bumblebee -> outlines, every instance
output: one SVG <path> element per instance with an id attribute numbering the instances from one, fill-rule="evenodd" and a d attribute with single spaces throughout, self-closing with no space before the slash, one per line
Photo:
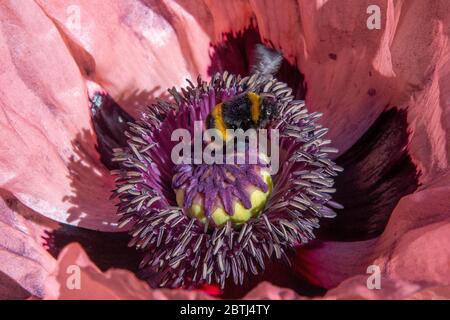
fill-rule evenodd
<path id="1" fill-rule="evenodd" d="M 243 129 L 244 131 L 252 128 L 256 129 L 265 127 L 268 121 L 274 117 L 276 109 L 276 104 L 273 96 L 266 94 L 260 95 L 251 91 L 247 91 L 227 101 L 220 103 L 213 107 L 206 120 L 206 127 L 210 129 L 214 128 L 218 130 L 221 135 L 223 140 L 227 141 L 226 132 L 227 129 Z M 258 74 L 264 77 L 270 77 L 276 73 L 280 68 L 283 58 L 280 53 L 261 44 L 255 46 L 254 55 L 254 60 L 251 69 L 251 74 Z"/>
<path id="2" fill-rule="evenodd" d="M 274 99 L 270 96 L 263 96 L 253 92 L 249 91 L 236 96 L 230 100 L 217 104 L 210 112 L 206 119 L 206 127 L 209 129 L 217 129 L 221 135 L 223 140 L 227 141 L 226 129 L 232 129 L 234 130 L 239 129 L 247 130 L 251 128 L 255 129 L 264 128 L 267 124 L 267 122 L 273 118 L 276 109 Z"/>

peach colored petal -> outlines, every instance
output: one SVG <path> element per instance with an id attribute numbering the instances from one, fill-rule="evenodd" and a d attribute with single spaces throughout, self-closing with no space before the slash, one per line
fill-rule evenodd
<path id="1" fill-rule="evenodd" d="M 366 284 L 367 276 L 359 275 L 360 276 L 355 276 L 344 281 L 337 287 L 331 290 L 325 295 L 323 299 L 334 300 L 387 300 L 391 299 L 422 300 L 450 300 L 450 287 L 446 285 L 429 286 L 427 285 L 408 282 L 400 280 L 393 280 L 389 278 L 381 278 L 381 289 L 369 289 Z"/>
<path id="2" fill-rule="evenodd" d="M 37 0 L 39 4 L 57 26 L 59 31 L 72 48 L 72 52 L 82 71 L 87 77 L 103 86 L 112 97 L 132 115 L 139 116 L 141 110 L 157 97 L 164 96 L 167 88 L 184 84 L 186 78 L 195 79 L 199 74 L 206 78 L 210 63 L 211 43 L 216 43 L 222 40 L 223 33 L 241 31 L 251 23 L 251 5 L 246 1 L 229 1 L 225 2 L 205 1 L 138 1 L 128 0 L 111 3 L 102 1 L 76 0 L 53 1 Z M 79 19 L 73 14 L 79 12 Z"/>
<path id="3" fill-rule="evenodd" d="M 422 288 L 420 286 L 400 281 L 396 282 L 386 278 L 382 278 L 382 284 L 380 289 L 369 289 L 366 284 L 367 276 L 360 275 L 348 279 L 341 283 L 338 287 L 331 290 L 325 295 L 324 299 L 335 300 L 333 299 L 344 300 L 366 300 L 407 299 L 410 295 L 414 294 Z"/>
<path id="4" fill-rule="evenodd" d="M 435 287 L 431 287 L 420 291 L 408 297 L 408 299 L 415 300 L 450 300 L 450 286 L 439 286 Z"/>
<path id="5" fill-rule="evenodd" d="M 82 299 L 91 300 L 106 299 L 110 300 L 125 299 L 155 299 L 162 300 L 171 299 L 192 300 L 215 299 L 199 291 L 160 289 L 152 289 L 144 282 L 138 279 L 129 271 L 118 269 L 111 269 L 103 273 L 93 264 L 79 244 L 74 243 L 67 246 L 62 252 L 58 259 L 58 267 L 52 275 L 59 284 L 59 292 L 54 292 L 46 296 L 47 299 Z M 332 300 L 338 299 L 450 299 L 450 293 L 448 285 L 431 286 L 400 280 L 396 280 L 383 276 L 381 282 L 381 290 L 367 288 L 367 275 L 356 275 L 344 281 L 335 288 L 330 290 L 323 298 Z M 248 293 L 243 299 L 260 300 L 295 300 L 312 299 L 300 295 L 289 289 L 275 286 L 267 282 L 262 282 Z M 80 289 L 70 289 L 67 284 L 73 274 L 71 266 L 78 266 L 80 270 Z M 319 296 L 313 299 L 321 299 Z"/>
<path id="6" fill-rule="evenodd" d="M 262 282 L 253 289 L 243 297 L 243 300 L 294 300 L 307 299 L 299 295 L 292 290 L 287 288 L 278 287 L 268 282 Z"/>
<path id="7" fill-rule="evenodd" d="M 196 20 L 175 1 L 134 1 L 130 0 L 114 2 L 79 0 L 75 1 L 71 0 L 55 2 L 43 0 L 38 2 L 67 42 L 82 50 L 92 63 L 88 63 L 78 59 L 79 55 L 74 55 L 86 77 L 100 84 L 117 102 L 134 116 L 139 116 L 141 110 L 157 97 L 165 94 L 167 88 L 184 84 L 186 78 L 196 78 L 198 74 L 205 75 L 209 61 L 209 38 Z"/>
<path id="8" fill-rule="evenodd" d="M 450 210 L 448 195 L 450 191 L 450 174 L 446 173 L 422 190 L 403 198 L 393 212 L 391 219 L 377 245 L 378 258 L 373 262 L 380 265 L 391 278 L 412 282 L 425 283 L 437 285 L 450 285 Z"/>
<path id="9" fill-rule="evenodd" d="M 59 283 L 59 292 L 47 295 L 45 299 L 75 299 L 92 300 L 105 299 L 109 300 L 128 299 L 148 299 L 165 300 L 169 299 L 184 300 L 197 300 L 214 299 L 214 298 L 198 290 L 166 289 L 153 289 L 149 287 L 147 283 L 137 279 L 135 275 L 127 270 L 119 269 L 111 269 L 105 272 L 101 272 L 89 258 L 80 245 L 75 242 L 65 247 L 58 258 L 57 267 L 51 276 Z M 304 299 L 292 290 L 275 286 L 267 282 L 262 282 L 247 294 L 243 299 L 266 299 L 275 300 L 298 299 Z M 79 289 L 70 289 L 67 283 L 71 283 L 73 272 L 73 266 L 79 267 L 80 273 L 80 285 Z"/>
<path id="10" fill-rule="evenodd" d="M 395 80 L 390 61 L 388 44 L 396 23 L 391 16 L 383 24 L 382 30 L 370 30 L 366 27 L 367 7 L 366 3 L 359 1 L 350 1 L 343 3 L 336 1 L 317 2 L 307 1 L 285 1 L 281 3 L 275 1 L 253 2 L 258 25 L 263 39 L 270 39 L 276 47 L 281 48 L 285 56 L 292 62 L 296 62 L 304 75 L 307 88 L 307 104 L 311 110 L 324 112 L 322 123 L 330 129 L 330 137 L 342 153 L 351 146 L 375 120 L 390 101 L 395 89 Z M 381 1 L 380 6 L 382 11 L 392 10 L 389 1 Z M 369 90 L 375 90 L 376 94 L 369 94 Z"/>
<path id="11" fill-rule="evenodd" d="M 369 254 L 373 247 L 376 240 L 370 240 L 358 242 L 316 242 L 306 246 L 298 248 L 295 259 L 294 269 L 312 283 L 324 288 L 329 289 L 335 287 L 344 280 L 353 275 L 365 272 L 369 264 L 370 258 Z"/>
<path id="12" fill-rule="evenodd" d="M 59 292 L 45 297 L 48 299 L 58 299 L 71 300 L 75 299 L 92 300 L 106 299 L 107 300 L 132 299 L 156 299 L 160 300 L 175 299 L 188 299 L 192 300 L 205 299 L 211 298 L 200 291 L 193 291 L 162 289 L 156 290 L 150 288 L 147 283 L 137 279 L 135 275 L 127 270 L 115 269 L 111 269 L 103 273 L 95 265 L 86 254 L 80 245 L 76 243 L 72 243 L 63 250 L 58 258 L 57 267 L 52 276 L 59 283 Z M 80 284 L 79 288 L 72 286 L 73 282 L 71 276 L 75 274 L 73 270 L 74 266 L 80 269 Z"/>
<path id="13" fill-rule="evenodd" d="M 10 298 L 11 299 L 24 298 L 30 295 L 42 297 L 54 290 L 54 282 L 48 277 L 55 267 L 57 263 L 43 247 L 45 232 L 53 229 L 57 227 L 55 223 L 41 217 L 37 214 L 23 205 L 9 193 L 2 190 L 0 192 L 0 276 L 1 280 L 0 291 L 0 299 Z"/>
<path id="14" fill-rule="evenodd" d="M 297 62 L 300 69 L 304 74 L 307 87 L 307 104 L 310 109 L 324 112 L 323 124 L 330 129 L 330 136 L 341 152 L 345 152 L 364 132 L 387 105 L 409 109 L 409 119 L 413 133 L 410 149 L 422 167 L 448 168 L 449 137 L 448 102 L 449 47 L 447 39 L 450 20 L 447 13 L 450 5 L 447 1 L 436 1 L 431 4 L 420 2 L 386 0 L 378 3 L 383 15 L 381 30 L 369 30 L 366 25 L 367 17 L 367 4 L 356 0 L 343 3 L 336 1 L 299 1 L 271 1 L 251 2 L 262 38 L 270 40 L 276 47 L 281 48 L 285 56 L 292 62 Z"/>
<path id="15" fill-rule="evenodd" d="M 98 162 L 99 157 L 94 148 L 95 137 L 91 128 L 85 82 L 74 60 L 55 26 L 34 2 L 24 3 L 15 1 L 2 2 L 0 13 L 0 57 L 1 61 L 0 84 L 2 91 L 0 98 L 1 155 L 0 160 L 0 186 L 10 191 L 23 203 L 34 210 L 56 220 L 101 230 L 115 230 L 114 225 L 116 218 L 113 204 L 108 199 L 113 184 L 108 172 Z"/>
<path id="16" fill-rule="evenodd" d="M 384 232 L 379 238 L 370 241 L 349 243 L 327 242 L 299 249 L 297 255 L 295 269 L 311 281 L 326 288 L 334 288 L 338 286 L 340 294 L 351 296 L 356 280 L 350 285 L 339 286 L 342 281 L 347 282 L 346 278 L 359 277 L 358 286 L 365 287 L 365 282 L 370 275 L 365 272 L 370 265 L 377 265 L 385 278 L 394 283 L 403 283 L 420 288 L 431 286 L 448 286 L 450 282 L 450 217 L 449 213 L 450 175 L 446 173 L 418 191 L 403 198 L 396 207 Z M 389 294 L 383 293 L 380 297 L 393 298 L 407 295 L 390 288 Z M 379 297 L 376 292 L 368 296 L 374 298 Z"/>
<path id="17" fill-rule="evenodd" d="M 442 285 L 440 286 L 423 286 L 403 281 L 386 278 L 382 278 L 382 286 L 380 290 L 376 289 L 368 289 L 366 283 L 367 279 L 367 275 L 359 275 L 350 278 L 344 281 L 337 287 L 328 291 L 324 297 L 317 297 L 311 298 L 302 296 L 297 294 L 290 289 L 278 287 L 266 282 L 261 283 L 254 289 L 246 295 L 243 299 L 266 300 L 297 300 L 312 299 L 316 300 L 320 299 L 331 300 L 374 300 L 405 299 L 409 300 L 414 299 L 425 299 L 446 300 L 450 299 L 450 293 L 449 286 Z"/>

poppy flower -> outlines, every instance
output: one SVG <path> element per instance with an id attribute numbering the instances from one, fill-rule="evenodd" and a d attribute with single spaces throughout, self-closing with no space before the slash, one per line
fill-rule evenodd
<path id="1" fill-rule="evenodd" d="M 94 299 L 147 299 L 241 297 L 251 299 L 301 299 L 305 298 L 348 299 L 449 298 L 449 220 L 449 125 L 448 51 L 447 37 L 449 5 L 443 0 L 434 3 L 381 1 L 377 6 L 380 11 L 380 28 L 368 28 L 369 3 L 354 0 L 344 4 L 333 1 L 267 1 L 263 2 L 237 1 L 214 3 L 183 1 L 58 2 L 38 1 L 27 3 L 8 1 L 0 7 L 1 117 L 0 294 L 1 298 Z M 328 129 L 327 137 L 340 152 L 328 155 L 330 161 L 345 169 L 335 179 L 333 201 L 343 205 L 332 220 L 320 217 L 314 240 L 298 246 L 289 256 L 290 266 L 275 259 L 266 261 L 258 274 L 234 283 L 232 274 L 223 290 L 220 277 L 190 288 L 180 286 L 179 274 L 169 279 L 174 288 L 157 288 L 163 281 L 160 273 L 138 268 L 141 261 L 160 263 L 154 256 L 146 260 L 146 252 L 127 247 L 129 242 L 140 245 L 138 229 L 120 229 L 116 209 L 117 199 L 110 199 L 111 191 L 122 186 L 125 160 L 113 161 L 119 149 L 133 152 L 125 132 L 130 130 L 128 123 L 138 121 L 142 116 L 177 100 L 166 93 L 166 88 L 201 88 L 185 82 L 200 77 L 215 88 L 214 74 L 248 75 L 254 48 L 260 42 L 281 52 L 285 60 L 276 78 L 292 89 L 292 101 L 304 100 L 309 114 L 323 113 L 319 124 Z M 151 171 L 156 184 L 168 190 L 165 202 L 176 203 L 174 187 L 187 193 L 189 185 L 161 172 Z M 80 287 L 67 285 L 73 270 L 79 271 Z M 262 191 L 269 183 L 262 184 L 252 168 L 252 180 Z M 252 220 L 262 222 L 264 212 Z M 110 174 L 110 169 L 118 170 L 116 178 Z"/>
<path id="2" fill-rule="evenodd" d="M 125 134 L 128 138 L 126 147 L 115 149 L 113 160 L 120 163 L 116 193 L 119 197 L 120 226 L 131 224 L 131 244 L 147 252 L 141 266 L 147 266 L 160 274 L 161 284 L 173 287 L 218 283 L 224 289 L 227 277 L 233 278 L 235 285 L 243 285 L 245 272 L 257 273 L 265 268 L 265 260 L 274 257 L 290 261 L 285 251 L 314 238 L 313 229 L 318 227 L 318 218 L 333 218 L 336 214 L 332 208 L 343 208 L 331 199 L 330 193 L 334 193 L 333 179 L 342 169 L 327 157 L 337 150 L 328 146 L 331 141 L 322 139 L 327 130 L 316 123 L 319 113 L 308 113 L 302 101 L 293 99 L 292 90 L 265 72 L 267 68 L 273 69 L 274 61 L 281 60 L 271 51 L 258 46 L 261 58 L 253 75 L 243 78 L 225 72 L 215 74 L 208 84 L 200 78 L 179 92 L 175 89 L 170 90 L 174 102 L 160 101 L 151 106 L 136 123 L 131 123 Z M 226 141 L 226 145 L 217 141 L 205 143 L 201 140 L 208 127 L 204 125 L 210 116 L 221 126 L 233 116 L 233 124 L 245 120 L 245 109 L 259 124 L 263 113 L 273 106 L 277 114 L 267 120 L 271 128 L 276 128 L 281 137 L 273 142 L 274 131 L 270 137 L 271 161 L 263 149 L 252 145 L 251 138 L 267 145 L 269 141 L 262 130 L 249 131 L 248 142 L 242 141 L 242 153 L 226 131 L 222 138 L 218 129 L 216 140 Z M 184 159 L 174 159 L 174 151 L 177 145 L 171 135 L 177 130 L 184 130 L 189 137 L 182 141 Z M 214 151 L 214 162 L 201 159 L 209 147 Z M 195 151 L 198 139 L 200 144 L 199 152 L 192 157 L 191 148 Z M 279 143 L 279 156 L 272 148 Z M 224 118 L 215 114 L 217 105 Z M 280 161 L 281 169 L 272 170 Z M 275 155 L 281 158 L 274 161 Z"/>

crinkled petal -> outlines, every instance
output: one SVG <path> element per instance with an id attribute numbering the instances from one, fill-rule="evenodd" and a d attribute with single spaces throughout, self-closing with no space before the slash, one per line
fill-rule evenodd
<path id="1" fill-rule="evenodd" d="M 149 2 L 128 0 L 115 3 L 67 0 L 58 2 L 44 0 L 39 2 L 43 9 L 55 23 L 60 26 L 59 30 L 68 43 L 82 48 L 85 56 L 89 56 L 92 63 L 88 64 L 76 53 L 74 58 L 78 61 L 83 73 L 106 89 L 121 106 L 134 116 L 139 116 L 140 112 L 156 98 L 165 96 L 167 88 L 183 84 L 186 78 L 196 77 L 198 73 L 205 76 L 209 59 L 209 38 L 194 17 L 175 1 L 160 2 L 154 1 Z"/>
<path id="2" fill-rule="evenodd" d="M 36 3 L 30 2 L 26 4 L 13 1 L 3 2 L 0 11 L 0 43 L 5 44 L 0 47 L 1 66 L 0 83 L 2 90 L 0 101 L 1 154 L 0 159 L 0 186 L 11 192 L 23 203 L 34 210 L 55 220 L 100 230 L 115 230 L 115 217 L 113 202 L 108 200 L 113 183 L 109 173 L 99 162 L 99 157 L 95 149 L 95 136 L 91 128 L 86 85 L 77 66 L 58 30 Z"/>
<path id="3" fill-rule="evenodd" d="M 388 105 L 407 110 L 411 136 L 408 151 L 421 173 L 419 190 L 401 200 L 394 211 L 384 233 L 368 247 L 366 257 L 351 255 L 352 244 L 342 243 L 343 249 L 330 250 L 328 243 L 306 258 L 305 267 L 319 275 L 311 275 L 325 286 L 333 286 L 346 277 L 359 274 L 362 270 L 345 265 L 352 259 L 362 257 L 357 261 L 380 264 L 392 281 L 447 283 L 448 259 L 449 179 L 445 178 L 449 163 L 449 42 L 449 2 L 444 0 L 431 2 L 411 1 L 395 2 L 388 0 L 379 2 L 383 17 L 381 30 L 369 30 L 364 23 L 368 17 L 366 3 L 355 0 L 344 3 L 333 1 L 275 1 L 204 2 L 172 1 L 158 2 L 123 1 L 114 5 L 98 2 L 67 0 L 56 3 L 50 1 L 22 2 L 4 1 L 0 10 L 0 55 L 1 59 L 0 86 L 1 127 L 0 186 L 10 191 L 27 206 L 56 220 L 102 230 L 112 230 L 114 208 L 107 198 L 112 185 L 104 168 L 99 164 L 90 123 L 85 83 L 86 77 L 100 84 L 133 115 L 138 115 L 145 102 L 161 95 L 165 88 L 180 84 L 190 75 L 207 74 L 212 59 L 208 51 L 211 43 L 217 48 L 223 43 L 222 33 L 234 34 L 250 26 L 252 15 L 262 38 L 281 50 L 291 63 L 296 63 L 305 76 L 307 106 L 310 110 L 324 112 L 323 123 L 342 154 L 356 142 Z M 320 276 L 340 250 L 348 259 L 335 266 L 339 277 L 333 279 Z"/>
<path id="4" fill-rule="evenodd" d="M 315 242 L 309 245 L 297 249 L 294 267 L 296 271 L 300 273 L 310 282 L 324 288 L 329 289 L 335 287 L 344 280 L 353 275 L 363 273 L 366 271 L 370 257 L 369 253 L 373 247 L 376 240 L 367 240 L 369 241 L 353 242 Z"/>
<path id="5" fill-rule="evenodd" d="M 113 300 L 134 299 L 132 300 L 151 299 L 163 300 L 172 299 L 187 299 L 191 300 L 206 299 L 210 297 L 201 291 L 193 291 L 162 289 L 155 290 L 150 288 L 146 282 L 137 279 L 135 275 L 129 271 L 121 269 L 113 269 L 103 272 L 91 261 L 81 246 L 77 243 L 73 243 L 64 248 L 58 258 L 57 267 L 51 276 L 59 283 L 60 290 L 54 294 L 46 296 L 46 299 L 74 300 L 78 299 L 87 300 Z"/>
<path id="6" fill-rule="evenodd" d="M 448 194 L 450 193 L 450 174 L 446 173 L 440 178 L 418 191 L 401 199 L 394 211 L 384 232 L 379 238 L 362 242 L 325 242 L 298 249 L 295 268 L 300 274 L 319 286 L 330 289 L 335 287 L 348 278 L 358 276 L 365 281 L 372 274 L 367 272 L 369 266 L 373 265 L 379 268 L 382 274 L 391 281 L 398 281 L 420 286 L 446 286 L 450 285 L 450 223 Z"/>
<path id="7" fill-rule="evenodd" d="M 57 227 L 57 224 L 47 219 L 43 218 L 22 204 L 13 196 L 9 193 L 2 190 L 0 194 L 0 290 L 0 299 L 21 299 L 33 296 L 41 298 L 57 290 L 56 283 L 48 277 L 53 271 L 56 266 L 56 260 L 44 249 L 46 231 L 49 231 Z"/>

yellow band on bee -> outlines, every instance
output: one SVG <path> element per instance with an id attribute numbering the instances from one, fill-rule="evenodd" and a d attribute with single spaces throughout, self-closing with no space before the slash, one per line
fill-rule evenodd
<path id="1" fill-rule="evenodd" d="M 261 113 L 261 97 L 257 94 L 253 92 L 248 92 L 247 95 L 251 103 L 251 118 L 254 124 L 257 124 L 259 120 Z"/>
<path id="2" fill-rule="evenodd" d="M 212 116 L 214 120 L 214 125 L 217 130 L 222 134 L 222 139 L 225 140 L 226 140 L 226 126 L 223 120 L 222 113 L 222 103 L 218 103 L 213 109 L 211 113 Z"/>

